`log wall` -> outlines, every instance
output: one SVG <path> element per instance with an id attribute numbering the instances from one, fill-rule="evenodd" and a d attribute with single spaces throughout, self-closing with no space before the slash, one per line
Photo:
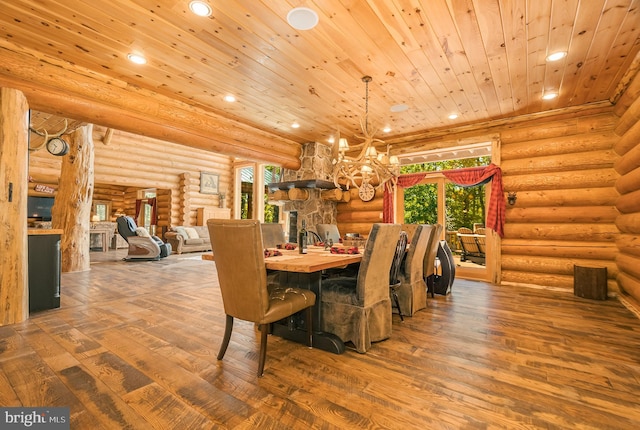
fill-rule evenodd
<path id="1" fill-rule="evenodd" d="M 200 172 L 204 171 L 218 174 L 220 191 L 228 195 L 226 202 L 233 202 L 232 172 L 232 160 L 228 156 L 119 131 L 109 132 L 103 127 L 95 126 L 93 136 L 95 147 L 95 188 L 94 194 L 96 200 L 110 200 L 112 204 L 112 220 L 118 214 L 134 215 L 137 192 L 142 189 L 156 188 L 158 201 L 158 226 L 163 231 L 170 226 L 179 225 L 196 225 L 197 207 L 216 208 L 219 202 L 217 195 L 200 194 Z M 29 186 L 29 195 L 48 195 L 34 191 L 35 184 L 45 184 L 57 189 L 60 172 L 61 158 L 52 156 L 45 149 L 30 154 L 29 171 L 32 181 Z"/>
<path id="2" fill-rule="evenodd" d="M 337 214 L 336 216 L 338 228 L 341 234 L 350 233 L 358 233 L 365 236 L 369 234 L 372 224 L 382 222 L 383 194 L 383 190 L 377 190 L 374 199 L 368 202 L 364 202 L 359 198 L 357 188 L 351 188 L 348 192 L 350 196 L 349 202 L 339 202 L 337 205 Z"/>
<path id="3" fill-rule="evenodd" d="M 619 140 L 614 131 L 616 121 L 612 112 L 590 112 L 586 109 L 578 114 L 530 121 L 501 131 L 501 164 L 505 192 L 517 192 L 517 200 L 514 206 L 507 205 L 505 231 L 501 249 L 501 277 L 503 282 L 528 283 L 572 289 L 574 264 L 607 268 L 609 290 L 616 290 L 615 240 L 620 235 L 614 223 L 618 214 L 615 204 L 618 194 L 614 186 L 618 176 L 613 167 L 617 157 L 612 147 Z"/>
<path id="4" fill-rule="evenodd" d="M 452 131 L 446 138 L 451 145 L 444 145 L 442 136 L 422 140 L 419 145 L 426 150 L 433 147 L 454 146 L 459 142 L 469 143 L 477 135 L 477 142 L 485 141 L 488 133 L 500 140 L 500 153 L 493 155 L 502 168 L 505 193 L 517 192 L 517 203 L 506 210 L 505 236 L 501 242 L 498 266 L 501 272 L 495 277 L 496 282 L 524 283 L 573 289 L 573 264 L 607 267 L 609 291 L 616 291 L 620 263 L 616 264 L 616 241 L 620 236 L 621 225 L 640 225 L 634 217 L 620 218 L 619 207 L 638 208 L 637 200 L 633 199 L 640 183 L 640 168 L 628 172 L 628 197 L 619 199 L 616 187 L 626 176 L 621 177 L 614 167 L 621 163 L 614 147 L 621 138 L 614 132 L 617 122 L 612 107 L 599 105 L 578 110 L 565 110 L 543 116 L 525 116 L 502 122 L 459 132 Z M 371 223 L 382 221 L 382 194 L 378 193 L 373 201 L 364 204 L 352 189 L 352 202 L 337 204 L 337 219 L 341 233 L 350 232 L 368 233 Z M 410 143 L 412 152 L 420 148 L 416 142 Z M 628 284 L 628 271 L 621 275 Z"/>
<path id="5" fill-rule="evenodd" d="M 621 233 L 616 241 L 617 249 L 616 263 L 617 269 L 617 283 L 620 289 L 634 298 L 635 302 L 640 303 L 640 74 L 636 76 L 614 110 L 617 119 L 615 132 L 620 138 L 613 148 L 615 152 L 619 157 L 614 165 L 616 172 L 620 175 L 615 184 L 616 190 L 621 194 L 615 203 L 620 215 L 616 217 L 616 225 Z"/>

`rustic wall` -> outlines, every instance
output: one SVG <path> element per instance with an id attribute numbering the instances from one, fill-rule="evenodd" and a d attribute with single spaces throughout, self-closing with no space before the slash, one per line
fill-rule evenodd
<path id="1" fill-rule="evenodd" d="M 226 202 L 230 202 L 232 197 L 232 160 L 228 156 L 123 132 L 115 131 L 110 139 L 105 139 L 106 128 L 95 126 L 93 136 L 95 147 L 95 199 L 113 201 L 112 214 L 124 212 L 129 215 L 133 215 L 135 204 L 135 195 L 138 190 L 146 188 L 157 188 L 159 208 L 164 203 L 165 211 L 159 211 L 159 227 L 165 227 L 169 225 L 196 224 L 196 211 L 198 207 L 218 207 L 218 195 L 200 194 L 200 172 L 204 171 L 219 174 L 220 191 L 227 194 Z M 30 184 L 29 195 L 45 195 L 34 191 L 35 184 L 47 184 L 57 189 L 57 179 L 60 173 L 60 158 L 52 156 L 43 149 L 30 154 L 29 173 L 33 180 Z"/>
<path id="2" fill-rule="evenodd" d="M 419 144 L 426 149 L 443 146 L 443 141 L 469 143 L 477 135 L 477 141 L 484 141 L 489 133 L 501 141 L 501 151 L 497 159 L 502 168 L 505 193 L 517 192 L 517 203 L 506 211 L 505 237 L 502 241 L 500 263 L 502 281 L 550 286 L 573 289 L 573 264 L 582 264 L 608 268 L 608 290 L 618 290 L 615 280 L 619 270 L 615 262 L 617 251 L 615 241 L 620 235 L 615 223 L 618 213 L 615 204 L 618 194 L 614 185 L 618 176 L 613 166 L 618 157 L 612 148 L 619 139 L 613 131 L 617 121 L 612 108 L 599 105 L 591 109 L 585 107 L 579 110 L 564 111 L 553 116 L 531 117 L 526 116 L 489 124 L 424 141 Z M 370 223 L 381 221 L 382 196 L 378 194 L 372 202 L 362 203 L 355 193 L 351 203 L 339 204 L 337 217 L 340 230 L 367 233 Z"/>
<path id="3" fill-rule="evenodd" d="M 502 281 L 573 288 L 573 264 L 607 267 L 610 290 L 616 290 L 615 240 L 619 233 L 614 223 L 617 215 L 615 204 L 617 193 L 614 186 L 617 175 L 612 167 L 617 157 L 611 148 L 618 139 L 614 134 L 615 118 L 611 112 L 589 112 L 586 108 L 577 114 L 531 121 L 500 131 L 504 192 L 518 192 L 515 206 L 507 206 L 504 238 L 502 242 Z"/>
<path id="4" fill-rule="evenodd" d="M 614 145 L 614 150 L 620 157 L 615 164 L 615 170 L 620 176 L 617 180 L 615 186 L 620 195 L 615 204 L 619 212 L 615 223 L 621 232 L 616 243 L 618 250 L 616 261 L 618 271 L 617 282 L 621 290 L 630 295 L 640 304 L 640 75 L 636 75 L 628 89 L 618 103 L 614 111 L 618 119 L 615 129 L 616 135 L 620 136 L 620 140 Z"/>

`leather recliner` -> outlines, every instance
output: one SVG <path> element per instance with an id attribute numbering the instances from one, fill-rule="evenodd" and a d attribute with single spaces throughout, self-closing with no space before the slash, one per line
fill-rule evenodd
<path id="1" fill-rule="evenodd" d="M 138 228 L 133 218 L 129 216 L 121 216 L 116 219 L 118 232 L 127 242 L 129 246 L 128 255 L 124 259 L 128 261 L 139 261 L 158 260 L 171 254 L 172 250 L 171 245 L 162 241 L 159 237 L 149 235 L 148 237 L 139 235 Z"/>

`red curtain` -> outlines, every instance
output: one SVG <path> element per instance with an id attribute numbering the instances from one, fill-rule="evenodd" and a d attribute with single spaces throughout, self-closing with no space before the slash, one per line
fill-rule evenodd
<path id="1" fill-rule="evenodd" d="M 493 163 L 485 167 L 479 167 L 465 168 L 441 172 L 445 177 L 458 185 L 465 186 L 470 186 L 477 185 L 492 180 L 491 191 L 491 197 L 489 202 L 486 222 L 487 226 L 496 232 L 500 237 L 504 237 L 505 202 L 503 189 L 501 169 Z M 383 222 L 388 223 L 392 223 L 394 218 L 393 195 L 393 191 L 385 188 L 383 199 Z M 407 188 L 417 184 L 424 179 L 426 173 L 415 173 L 398 176 L 397 187 Z"/>
<path id="2" fill-rule="evenodd" d="M 447 171 L 442 171 L 445 177 L 458 185 L 465 186 L 472 186 L 485 183 L 491 179 L 491 196 L 489 201 L 486 222 L 487 227 L 495 231 L 500 237 L 504 237 L 505 202 L 503 189 L 501 168 L 492 163 L 485 167 L 477 167 L 465 168 Z"/>
<path id="3" fill-rule="evenodd" d="M 383 199 L 383 223 L 393 223 L 394 218 L 393 195 L 393 190 L 386 186 L 385 189 Z M 425 177 L 425 172 L 417 173 L 399 175 L 397 179 L 397 187 L 406 188 L 413 186 L 421 182 Z"/>
<path id="4" fill-rule="evenodd" d="M 154 196 L 154 198 L 144 199 L 137 199 L 136 201 L 135 214 L 135 218 L 137 221 L 140 215 L 141 209 L 143 203 L 149 204 L 151 207 L 151 214 L 150 225 L 157 225 L 157 200 Z"/>

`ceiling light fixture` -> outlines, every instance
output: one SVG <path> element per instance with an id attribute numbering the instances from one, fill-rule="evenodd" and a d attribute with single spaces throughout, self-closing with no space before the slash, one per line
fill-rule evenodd
<path id="1" fill-rule="evenodd" d="M 229 94 L 224 96 L 224 100 L 231 103 L 236 101 L 236 99 L 234 95 Z"/>
<path id="2" fill-rule="evenodd" d="M 207 17 L 211 15 L 212 13 L 212 9 L 208 4 L 203 1 L 202 1 L 195 0 L 190 2 L 189 7 L 192 12 L 197 15 L 203 17 Z"/>
<path id="3" fill-rule="evenodd" d="M 557 96 L 558 98 L 558 92 L 554 91 L 547 91 L 549 92 L 545 92 L 542 97 L 543 100 L 551 100 L 556 98 Z"/>
<path id="4" fill-rule="evenodd" d="M 348 190 L 352 186 L 359 188 L 372 188 L 371 182 L 378 182 L 378 189 L 389 183 L 395 185 L 399 171 L 399 157 L 390 155 L 390 146 L 386 146 L 386 152 L 378 153 L 373 142 L 384 144 L 384 141 L 374 137 L 377 130 L 370 129 L 368 121 L 368 104 L 369 96 L 368 85 L 373 79 L 369 76 L 365 76 L 361 79 L 365 84 L 365 115 L 360 121 L 362 136 L 355 136 L 364 141 L 351 147 L 346 138 L 340 137 L 333 149 L 334 157 L 333 161 L 334 165 L 333 176 L 334 184 L 339 188 L 343 183 Z M 356 157 L 347 156 L 346 151 L 351 150 L 361 150 Z"/>
<path id="5" fill-rule="evenodd" d="M 549 54 L 546 58 L 546 61 L 551 62 L 557 61 L 567 56 L 567 52 L 565 51 L 560 51 Z"/>
<path id="6" fill-rule="evenodd" d="M 299 128 L 300 127 L 299 123 L 295 122 L 293 123 L 292 123 L 291 127 L 295 129 Z"/>
<path id="7" fill-rule="evenodd" d="M 390 126 L 385 126 L 382 131 L 385 133 L 389 133 L 392 130 Z"/>
<path id="8" fill-rule="evenodd" d="M 448 118 L 451 120 L 457 119 L 459 115 L 456 113 L 450 113 L 452 114 L 448 115 Z"/>
<path id="9" fill-rule="evenodd" d="M 146 64 L 147 61 L 145 57 L 139 54 L 132 53 L 128 53 L 127 58 L 132 62 L 141 65 Z"/>
<path id="10" fill-rule="evenodd" d="M 403 112 L 407 110 L 408 110 L 409 106 L 405 104 L 399 104 L 391 106 L 390 111 L 396 113 Z"/>
<path id="11" fill-rule="evenodd" d="M 298 7 L 289 11 L 287 15 L 287 22 L 294 28 L 298 30 L 309 30 L 313 28 L 317 25 L 319 21 L 318 14 L 313 10 L 309 8 L 303 7 Z"/>

